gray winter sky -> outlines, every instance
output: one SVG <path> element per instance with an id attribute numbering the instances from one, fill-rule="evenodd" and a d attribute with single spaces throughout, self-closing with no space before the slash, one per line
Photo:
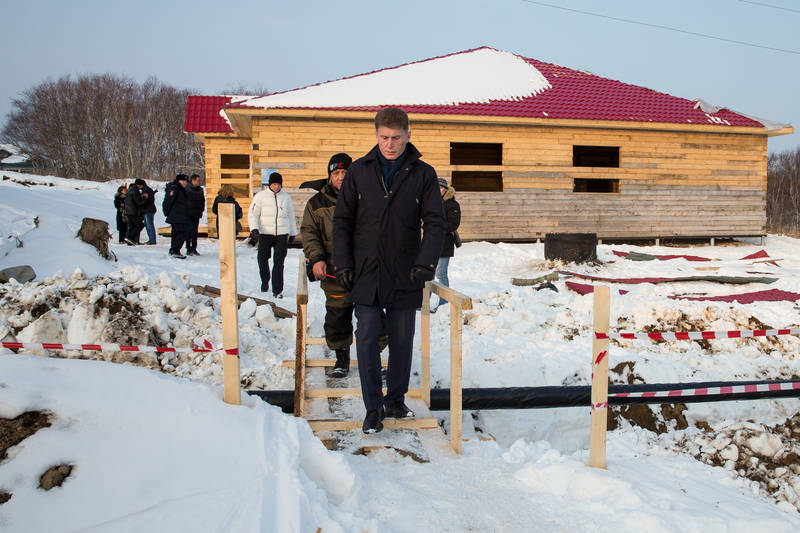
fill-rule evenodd
<path id="1" fill-rule="evenodd" d="M 193 89 L 200 94 L 217 94 L 238 85 L 284 90 L 485 45 L 691 99 L 698 97 L 736 111 L 800 127 L 798 96 L 800 72 L 800 3 L 796 0 L 674 0 L 667 2 L 632 0 L 552 0 L 541 2 L 530 0 L 409 0 L 392 2 L 351 0 L 235 0 L 211 2 L 206 0 L 0 0 L 0 66 L 0 120 L 4 125 L 13 97 L 44 80 L 70 74 L 110 72 L 143 81 L 150 74 L 169 84 Z M 795 148 L 800 144 L 800 133 L 770 139 L 770 153 Z"/>

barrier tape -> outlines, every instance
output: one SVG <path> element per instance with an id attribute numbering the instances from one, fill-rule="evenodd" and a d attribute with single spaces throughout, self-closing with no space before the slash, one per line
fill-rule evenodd
<path id="1" fill-rule="evenodd" d="M 592 411 L 608 408 L 608 402 L 602 402 L 600 403 L 594 403 L 590 404 L 591 410 Z"/>
<path id="2" fill-rule="evenodd" d="M 681 389 L 658 391 L 625 392 L 623 393 L 610 393 L 608 397 L 617 398 L 666 398 L 700 396 L 730 395 L 735 394 L 763 392 L 768 392 L 800 390 L 800 381 L 795 381 L 791 382 L 753 384 L 743 385 L 735 385 L 703 388 Z"/>
<path id="3" fill-rule="evenodd" d="M 595 338 L 600 339 L 639 339 L 662 340 L 691 340 L 710 339 L 743 338 L 760 337 L 784 335 L 800 335 L 800 329 L 761 329 L 763 330 L 740 331 L 703 331 L 681 332 L 641 332 L 635 333 L 631 332 L 609 333 L 610 334 L 595 332 Z"/>
<path id="4" fill-rule="evenodd" d="M 600 352 L 599 352 L 597 358 L 594 363 L 592 367 L 592 380 L 594 379 L 594 375 L 595 371 L 600 364 L 603 359 L 608 354 L 608 350 L 604 350 Z"/>
<path id="5" fill-rule="evenodd" d="M 112 344 L 79 344 L 45 343 L 5 342 L 0 343 L 3 348 L 20 349 L 72 350 L 105 351 L 146 352 L 200 352 L 202 353 L 215 351 L 213 347 L 206 339 L 203 347 L 184 348 L 168 347 L 126 345 Z M 233 355 L 238 355 L 238 349 L 233 348 L 236 353 Z"/>

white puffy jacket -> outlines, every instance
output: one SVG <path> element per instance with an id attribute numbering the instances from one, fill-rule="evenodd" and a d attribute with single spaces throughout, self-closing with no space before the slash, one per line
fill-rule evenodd
<path id="1" fill-rule="evenodd" d="M 251 203 L 248 214 L 248 222 L 251 230 L 257 229 L 260 234 L 279 235 L 286 234 L 293 236 L 298 233 L 293 205 L 290 195 L 282 190 L 276 194 L 269 189 L 265 189 L 256 194 Z"/>

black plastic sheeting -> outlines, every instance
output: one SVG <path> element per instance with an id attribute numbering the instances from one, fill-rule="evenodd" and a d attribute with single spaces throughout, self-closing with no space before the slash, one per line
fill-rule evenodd
<path id="1" fill-rule="evenodd" d="M 590 406 L 591 386 L 544 386 L 539 387 L 481 388 L 466 388 L 462 390 L 462 410 L 525 409 L 533 409 Z M 754 392 L 663 398 L 609 398 L 609 405 L 649 404 L 694 403 L 775 398 L 800 397 L 800 389 L 794 390 Z M 777 383 L 795 383 L 793 380 L 771 381 L 711 382 L 625 385 L 609 385 L 609 394 L 616 393 L 672 390 Z M 293 412 L 294 400 L 294 391 L 247 391 L 251 395 L 258 396 L 264 401 L 282 408 L 283 412 L 289 413 Z M 450 389 L 432 389 L 431 394 L 431 410 L 450 410 Z"/>

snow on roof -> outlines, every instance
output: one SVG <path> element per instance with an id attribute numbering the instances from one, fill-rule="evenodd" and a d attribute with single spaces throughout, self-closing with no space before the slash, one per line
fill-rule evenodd
<path id="1" fill-rule="evenodd" d="M 23 163 L 29 160 L 29 156 L 25 154 L 21 153 L 20 149 L 14 145 L 10 144 L 0 144 L 0 150 L 6 151 L 11 155 L 1 160 L 0 159 L 0 163 L 9 164 L 18 164 Z"/>
<path id="2" fill-rule="evenodd" d="M 393 105 L 452 105 L 464 103 L 484 103 L 493 100 L 514 100 L 535 95 L 550 87 L 550 83 L 533 65 L 513 53 L 488 48 L 448 55 L 298 89 L 254 98 L 245 102 L 244 106 L 262 108 L 301 107 L 327 108 Z"/>

